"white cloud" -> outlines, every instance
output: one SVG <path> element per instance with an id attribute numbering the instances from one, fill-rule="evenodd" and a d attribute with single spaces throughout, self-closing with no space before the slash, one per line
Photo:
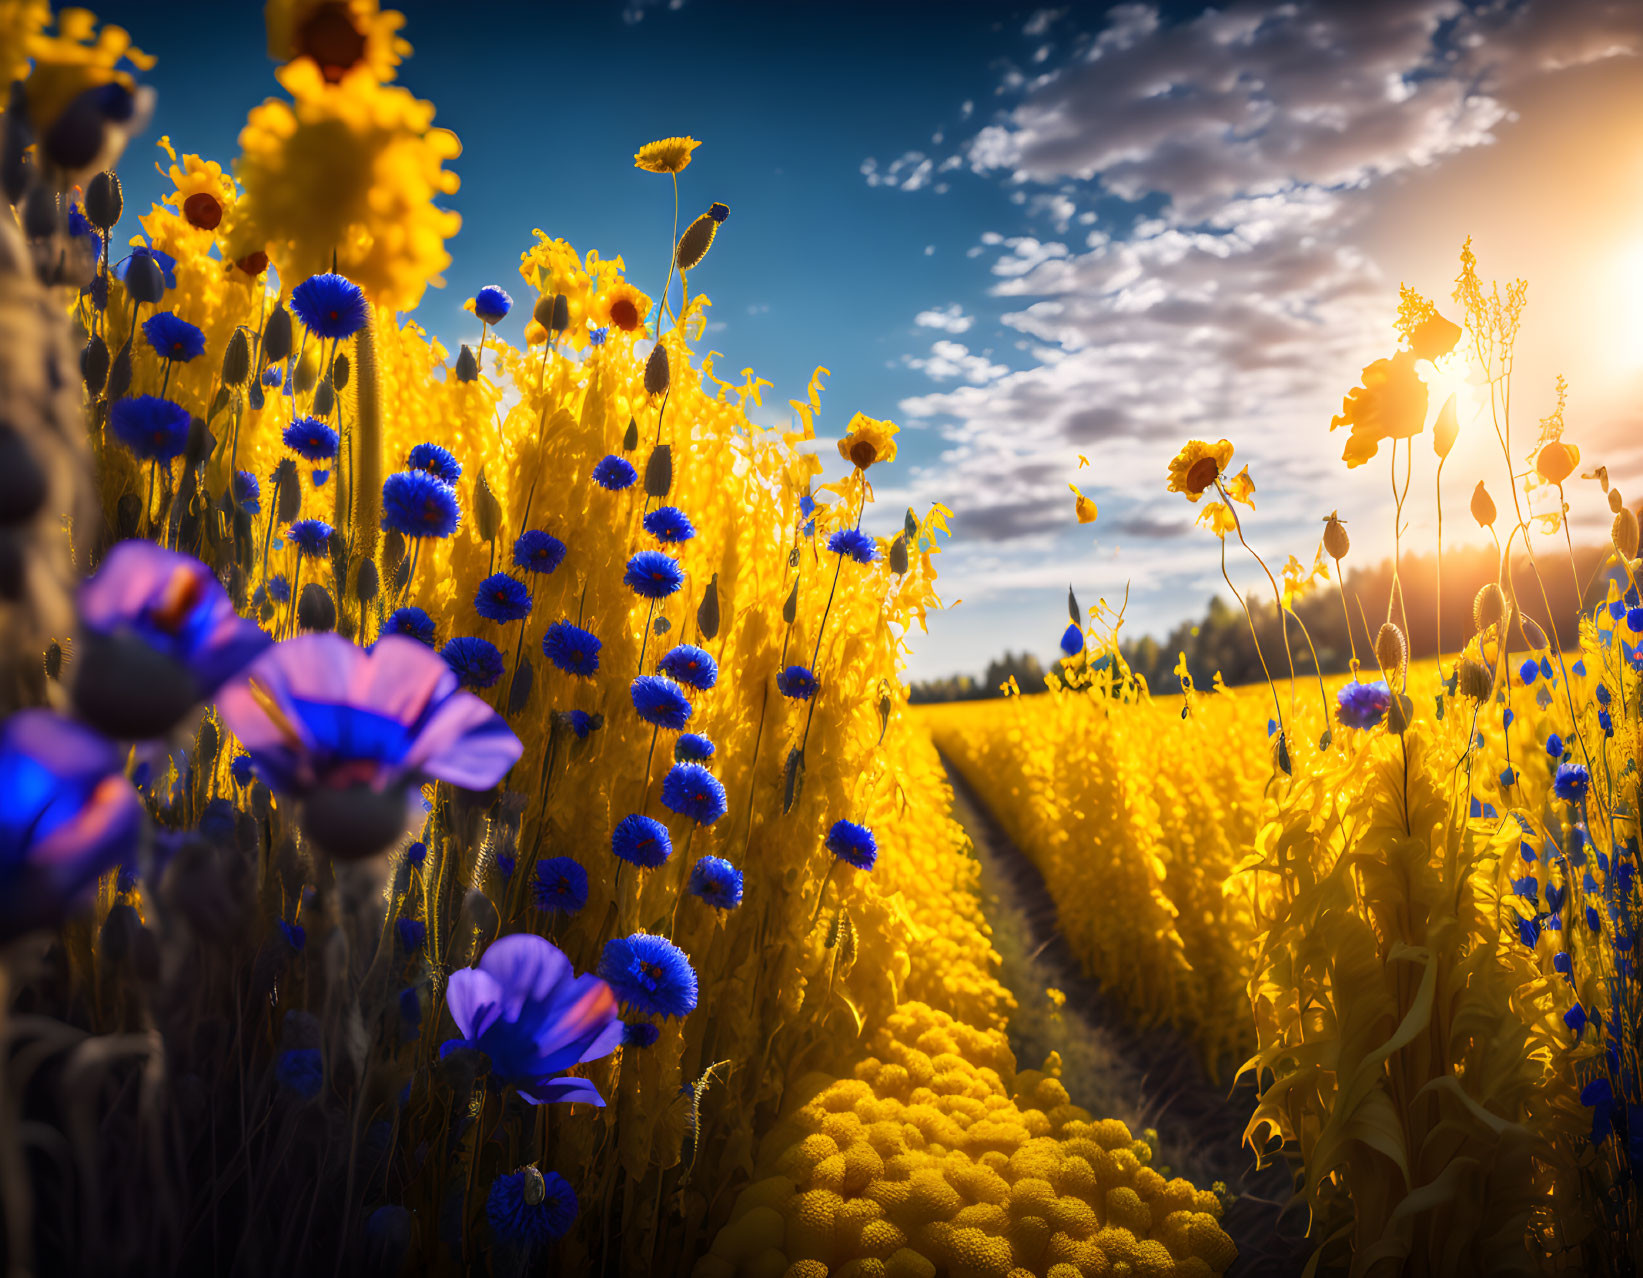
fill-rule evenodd
<path id="1" fill-rule="evenodd" d="M 635 25 L 643 20 L 647 11 L 654 8 L 663 7 L 670 11 L 680 10 L 684 6 L 685 0 L 627 0 L 622 10 L 622 21 L 627 25 Z"/>
<path id="2" fill-rule="evenodd" d="M 944 307 L 922 311 L 915 316 L 915 324 L 921 327 L 934 328 L 948 333 L 959 334 L 968 331 L 974 323 L 973 317 L 965 314 L 961 306 L 957 302 Z M 933 246 L 928 246 L 926 252 L 933 252 Z"/>
<path id="3" fill-rule="evenodd" d="M 863 161 L 860 170 L 870 187 L 886 186 L 910 192 L 919 190 L 930 185 L 932 175 L 935 171 L 935 161 L 921 151 L 909 151 L 893 160 L 887 167 L 881 170 L 874 158 L 870 157 Z"/>
<path id="4" fill-rule="evenodd" d="M 908 366 L 923 372 L 934 381 L 962 380 L 975 385 L 980 385 L 1001 377 L 1009 371 L 1005 366 L 993 363 L 982 354 L 972 354 L 968 347 L 961 343 L 948 340 L 938 340 L 931 346 L 931 354 L 926 358 L 907 356 L 904 361 Z"/>

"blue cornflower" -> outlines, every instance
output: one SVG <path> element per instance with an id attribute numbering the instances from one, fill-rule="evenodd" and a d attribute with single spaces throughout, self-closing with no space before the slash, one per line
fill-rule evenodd
<path id="1" fill-rule="evenodd" d="M 408 469 L 426 472 L 445 484 L 454 486 L 461 477 L 462 466 L 453 453 L 438 444 L 425 442 L 413 447 L 407 455 L 406 465 Z"/>
<path id="2" fill-rule="evenodd" d="M 645 530 L 664 544 L 676 544 L 691 540 L 695 535 L 695 531 L 687 516 L 676 507 L 663 506 L 649 512 L 643 517 L 642 524 Z"/>
<path id="3" fill-rule="evenodd" d="M 816 527 L 815 519 L 816 503 L 811 493 L 807 492 L 801 495 L 799 506 L 801 518 L 806 521 L 802 527 L 802 532 L 807 536 L 815 535 Z"/>
<path id="4" fill-rule="evenodd" d="M 499 286 L 489 285 L 480 289 L 474 298 L 474 313 L 484 324 L 493 325 L 498 323 L 510 313 L 513 302 L 511 296 Z"/>
<path id="5" fill-rule="evenodd" d="M 260 514 L 260 483 L 256 475 L 250 471 L 236 471 L 232 484 L 232 490 L 235 503 L 242 509 L 251 514 Z"/>
<path id="6" fill-rule="evenodd" d="M 736 908 L 743 899 L 743 875 L 726 860 L 710 855 L 699 859 L 692 868 L 685 890 L 699 897 L 716 908 L 727 910 Z"/>
<path id="7" fill-rule="evenodd" d="M 1343 726 L 1361 729 L 1372 729 L 1381 722 L 1390 704 L 1391 692 L 1385 681 L 1365 682 L 1350 682 L 1342 686 L 1337 693 L 1337 719 Z"/>
<path id="8" fill-rule="evenodd" d="M 1554 733 L 1548 737 L 1545 748 L 1549 756 L 1554 760 L 1563 757 L 1565 751 L 1564 744 L 1559 736 Z"/>
<path id="9" fill-rule="evenodd" d="M 205 345 L 204 334 L 200 329 L 171 312 L 158 312 L 143 322 L 142 329 L 149 344 L 164 360 L 187 363 L 203 353 Z"/>
<path id="10" fill-rule="evenodd" d="M 530 593 L 524 583 L 505 573 L 494 573 L 481 582 L 475 595 L 475 609 L 482 618 L 501 623 L 524 620 L 529 615 L 532 605 Z"/>
<path id="11" fill-rule="evenodd" d="M 871 536 L 858 529 L 839 529 L 829 538 L 828 547 L 830 551 L 864 565 L 874 562 L 877 556 L 877 545 Z"/>
<path id="12" fill-rule="evenodd" d="M 287 539 L 298 548 L 299 558 L 312 558 L 322 556 L 327 553 L 333 529 L 330 525 L 315 519 L 305 519 L 293 523 L 288 530 Z"/>
<path id="13" fill-rule="evenodd" d="M 677 731 L 683 728 L 691 716 L 692 706 L 679 685 L 664 676 L 639 676 L 631 684 L 631 695 L 634 706 L 642 720 L 655 726 Z"/>
<path id="14" fill-rule="evenodd" d="M 877 851 L 876 841 L 870 829 L 860 824 L 841 819 L 833 824 L 826 838 L 825 845 L 836 857 L 864 871 L 871 871 L 876 863 Z"/>
<path id="15" fill-rule="evenodd" d="M 658 600 L 674 593 L 683 585 L 683 571 L 674 559 L 660 551 L 640 551 L 629 560 L 624 576 L 625 585 L 642 597 Z"/>
<path id="16" fill-rule="evenodd" d="M 598 671 L 601 642 L 595 635 L 567 621 L 558 621 L 549 626 L 544 633 L 542 644 L 544 654 L 555 667 L 566 673 L 581 677 L 590 677 Z"/>
<path id="17" fill-rule="evenodd" d="M 676 646 L 663 656 L 658 664 L 661 672 L 682 684 L 698 691 L 710 690 L 716 683 L 719 672 L 715 660 L 706 650 L 694 645 L 685 644 Z"/>
<path id="18" fill-rule="evenodd" d="M 601 326 L 591 330 L 588 335 L 589 344 L 594 347 L 599 347 L 605 344 L 608 338 L 609 332 L 608 326 Z"/>
<path id="19" fill-rule="evenodd" d="M 289 601 L 291 597 L 291 589 L 290 582 L 283 573 L 274 575 L 268 579 L 265 587 L 268 598 L 278 604 L 283 604 Z"/>
<path id="20" fill-rule="evenodd" d="M 1643 607 L 1634 607 L 1628 609 L 1626 613 L 1626 620 L 1628 628 L 1633 631 L 1643 631 Z"/>
<path id="21" fill-rule="evenodd" d="M 496 646 L 488 641 L 477 637 L 457 637 L 447 642 L 439 653 L 457 676 L 460 686 L 472 690 L 485 690 L 495 685 L 504 673 L 504 660 Z"/>
<path id="22" fill-rule="evenodd" d="M 293 952 L 300 952 L 304 949 L 306 941 L 306 930 L 302 925 L 282 919 L 275 920 L 281 932 Z"/>
<path id="23" fill-rule="evenodd" d="M 714 743 L 704 735 L 696 733 L 683 733 L 675 741 L 675 760 L 682 762 L 702 763 L 711 758 L 715 752 Z"/>
<path id="24" fill-rule="evenodd" d="M 659 1037 L 659 1028 L 654 1023 L 646 1021 L 625 1022 L 622 1046 L 643 1049 L 654 1045 Z"/>
<path id="25" fill-rule="evenodd" d="M 318 1095 L 324 1083 L 324 1069 L 322 1053 L 317 1049 L 307 1048 L 283 1050 L 275 1058 L 274 1068 L 276 1079 L 280 1086 L 306 1099 L 311 1099 Z"/>
<path id="26" fill-rule="evenodd" d="M 1597 702 L 1600 706 L 1608 706 L 1611 701 L 1611 694 L 1606 685 L 1599 683 L 1594 690 L 1594 695 Z"/>
<path id="27" fill-rule="evenodd" d="M 618 823 L 612 834 L 612 853 L 617 857 L 642 868 L 654 868 L 666 862 L 672 853 L 671 838 L 665 826 L 653 818 L 640 814 L 631 814 Z"/>
<path id="28" fill-rule="evenodd" d="M 567 717 L 572 731 L 579 740 L 584 740 L 596 726 L 593 717 L 588 712 L 577 709 L 569 712 Z"/>
<path id="29" fill-rule="evenodd" d="M 1562 764 L 1558 768 L 1552 787 L 1557 796 L 1570 803 L 1579 803 L 1585 798 L 1590 782 L 1588 770 L 1581 764 Z"/>
<path id="30" fill-rule="evenodd" d="M 530 530 L 521 534 L 514 543 L 513 560 L 515 566 L 528 572 L 552 574 L 562 562 L 566 553 L 566 547 L 563 541 L 549 533 L 539 530 Z"/>
<path id="31" fill-rule="evenodd" d="M 339 274 L 328 272 L 312 276 L 292 290 L 291 309 L 306 327 L 317 336 L 326 339 L 340 339 L 350 337 L 364 327 L 367 317 L 366 299 L 359 285 Z"/>
<path id="32" fill-rule="evenodd" d="M 696 1007 L 698 998 L 698 976 L 684 952 L 664 937 L 643 933 L 637 933 L 626 938 L 614 938 L 607 942 L 602 953 L 599 972 L 620 1000 L 630 1008 L 648 1016 L 683 1017 Z"/>
<path id="33" fill-rule="evenodd" d="M 384 482 L 382 529 L 398 531 L 408 537 L 444 538 L 453 534 L 459 525 L 461 513 L 457 494 L 454 488 L 424 471 L 411 470 L 394 474 Z"/>
<path id="34" fill-rule="evenodd" d="M 316 488 L 321 487 L 328 481 L 330 474 L 329 468 L 316 468 L 311 471 L 311 480 Z"/>
<path id="35" fill-rule="evenodd" d="M 498 1177 L 491 1185 L 486 1201 L 486 1216 L 497 1242 L 531 1252 L 565 1236 L 573 1225 L 579 1209 L 578 1200 L 570 1184 L 556 1172 L 541 1173 L 533 1166 Z M 541 1181 L 540 1197 L 534 1188 L 527 1194 L 527 1186 Z"/>
<path id="36" fill-rule="evenodd" d="M 437 628 L 430 616 L 420 607 L 409 605 L 397 609 L 388 617 L 382 628 L 382 635 L 398 634 L 408 636 L 430 647 L 434 646 Z"/>
<path id="37" fill-rule="evenodd" d="M 1085 644 L 1084 635 L 1081 628 L 1074 622 L 1067 627 L 1060 639 L 1060 647 L 1065 656 L 1072 657 L 1083 651 Z"/>
<path id="38" fill-rule="evenodd" d="M 814 674 L 806 666 L 794 664 L 779 672 L 776 679 L 778 690 L 782 695 L 796 700 L 807 701 L 813 697 L 818 689 L 819 683 Z"/>
<path id="39" fill-rule="evenodd" d="M 338 454 L 339 434 L 323 420 L 309 416 L 295 418 L 283 431 L 283 440 L 286 446 L 309 462 L 321 462 L 333 460 Z"/>
<path id="40" fill-rule="evenodd" d="M 724 787 L 713 774 L 698 764 L 690 763 L 676 763 L 669 771 L 662 785 L 661 800 L 663 806 L 702 825 L 711 825 L 726 813 L 727 805 Z"/>
<path id="41" fill-rule="evenodd" d="M 1581 1004 L 1577 1002 L 1564 1014 L 1563 1019 L 1566 1024 L 1573 1032 L 1577 1041 L 1581 1038 L 1588 1021 L 1587 1013 Z"/>
<path id="42" fill-rule="evenodd" d="M 110 410 L 110 427 L 115 436 L 141 461 L 168 463 L 183 452 L 187 444 L 191 423 L 189 411 L 172 401 L 151 395 L 118 399 Z"/>
<path id="43" fill-rule="evenodd" d="M 637 481 L 637 473 L 632 465 L 624 459 L 615 455 L 608 455 L 595 465 L 592 478 L 599 486 L 609 491 L 622 491 L 632 486 Z"/>
<path id="44" fill-rule="evenodd" d="M 415 954 L 420 951 L 426 939 L 427 930 L 426 925 L 422 920 L 410 917 L 401 917 L 396 922 L 396 930 L 401 950 L 407 954 Z"/>
<path id="45" fill-rule="evenodd" d="M 262 385 L 271 388 L 277 388 L 281 386 L 283 378 L 282 368 L 277 364 L 268 366 L 264 371 L 262 377 Z"/>
<path id="46" fill-rule="evenodd" d="M 253 778 L 252 757 L 247 753 L 240 753 L 235 756 L 231 763 L 231 775 L 235 784 L 242 787 L 249 785 Z"/>
<path id="47" fill-rule="evenodd" d="M 585 906 L 589 893 L 589 884 L 586 869 L 573 858 L 560 856 L 538 862 L 534 892 L 537 907 L 543 911 L 574 915 Z"/>
<path id="48" fill-rule="evenodd" d="M 1533 684 L 1539 673 L 1539 664 L 1534 658 L 1524 660 L 1520 668 L 1520 679 L 1526 685 Z"/>
<path id="49" fill-rule="evenodd" d="M 588 1079 L 563 1076 L 564 1069 L 609 1055 L 621 1042 L 622 1030 L 612 990 L 594 974 L 575 975 L 569 959 L 548 940 L 527 932 L 502 937 L 488 947 L 476 966 L 453 971 L 446 985 L 447 1006 L 462 1038 L 442 1044 L 441 1057 L 458 1048 L 474 1048 L 488 1056 L 492 1077 L 532 1104 L 565 1101 L 603 1106 L 604 1100 Z"/>

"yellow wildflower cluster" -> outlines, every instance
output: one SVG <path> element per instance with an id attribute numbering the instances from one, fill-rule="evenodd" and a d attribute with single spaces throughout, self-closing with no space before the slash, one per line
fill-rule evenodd
<path id="1" fill-rule="evenodd" d="M 973 1028 L 918 1003 L 900 1008 L 876 1035 L 850 1079 L 809 1078 L 795 1087 L 813 1095 L 765 1137 L 755 1181 L 742 1192 L 709 1254 L 695 1266 L 695 1278 L 894 1278 L 1116 1275 L 1206 1275 L 1224 1272 L 1237 1253 L 1221 1227 L 1218 1195 L 1151 1169 L 1152 1149 L 1116 1120 L 1096 1120 L 1073 1103 L 1059 1080 L 1059 1059 L 1019 1074 L 1001 1033 Z"/>

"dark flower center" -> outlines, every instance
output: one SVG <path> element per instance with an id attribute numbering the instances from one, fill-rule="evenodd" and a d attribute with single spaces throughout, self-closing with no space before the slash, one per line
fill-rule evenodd
<path id="1" fill-rule="evenodd" d="M 639 324 L 639 317 L 636 305 L 631 299 L 623 297 L 617 300 L 611 307 L 609 312 L 612 323 L 626 331 L 632 330 Z"/>
<path id="2" fill-rule="evenodd" d="M 183 208 L 184 217 L 192 225 L 200 229 L 213 230 L 220 224 L 222 217 L 222 207 L 219 201 L 210 193 L 202 191 L 191 195 L 184 201 Z"/>
<path id="3" fill-rule="evenodd" d="M 868 440 L 859 440 L 851 446 L 850 453 L 851 460 L 858 468 L 865 469 L 871 466 L 876 459 L 877 453 L 875 446 Z"/>
<path id="4" fill-rule="evenodd" d="M 306 55 L 312 57 L 327 82 L 336 83 L 342 79 L 344 73 L 363 58 L 366 48 L 366 37 L 355 27 L 349 15 L 347 4 L 332 1 L 317 6 L 296 33 L 296 49 L 298 56 Z"/>
<path id="5" fill-rule="evenodd" d="M 259 275 L 268 268 L 268 258 L 266 253 L 259 250 L 237 260 L 235 264 L 240 269 L 253 276 Z"/>
<path id="6" fill-rule="evenodd" d="M 1219 463 L 1212 457 L 1206 456 L 1198 459 L 1189 470 L 1186 477 L 1186 486 L 1189 492 L 1196 494 L 1201 493 L 1214 483 L 1220 472 Z"/>

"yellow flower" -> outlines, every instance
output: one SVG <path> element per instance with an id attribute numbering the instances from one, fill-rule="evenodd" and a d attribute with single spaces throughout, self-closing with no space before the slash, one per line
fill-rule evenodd
<path id="1" fill-rule="evenodd" d="M 1411 351 L 1416 359 L 1435 360 L 1453 350 L 1462 333 L 1461 327 L 1440 315 L 1433 303 L 1408 286 L 1401 286 L 1400 291 L 1400 303 L 1397 327 L 1400 334 L 1407 339 Z"/>
<path id="2" fill-rule="evenodd" d="M 645 327 L 645 318 L 651 307 L 651 299 L 625 280 L 620 280 L 604 290 L 592 301 L 590 320 L 597 327 L 613 327 L 626 332 L 642 332 Z"/>
<path id="3" fill-rule="evenodd" d="M 1214 444 L 1196 440 L 1189 441 L 1170 463 L 1168 490 L 1182 493 L 1194 502 L 1213 485 L 1229 464 L 1234 450 L 1230 442 L 1223 439 Z"/>
<path id="4" fill-rule="evenodd" d="M 400 88 L 377 84 L 366 69 L 352 70 L 337 86 L 326 85 L 314 61 L 304 58 L 281 68 L 277 75 L 295 102 L 270 99 L 252 110 L 240 138 L 242 153 L 237 169 L 243 187 L 248 239 L 265 243 L 285 277 L 295 282 L 331 267 L 334 252 L 337 270 L 362 286 L 373 301 L 394 310 L 413 309 L 450 260 L 444 241 L 460 227 L 460 215 L 436 206 L 435 197 L 455 193 L 459 179 L 441 166 L 461 151 L 452 133 L 432 127 L 433 107 Z"/>
<path id="5" fill-rule="evenodd" d="M 1329 580 L 1330 570 L 1325 560 L 1324 546 L 1320 544 L 1317 551 L 1314 564 L 1309 571 L 1293 554 L 1289 556 L 1283 571 L 1283 607 L 1287 610 L 1293 610 L 1294 603 L 1310 591 L 1316 582 Z"/>
<path id="6" fill-rule="evenodd" d="M 1342 413 L 1331 419 L 1331 431 L 1342 425 L 1351 426 L 1351 433 L 1342 457 L 1350 468 L 1361 465 L 1376 455 L 1381 440 L 1414 437 L 1423 429 L 1428 403 L 1428 388 L 1415 372 L 1416 354 L 1406 350 L 1366 366 L 1362 373 L 1362 384 L 1352 389 L 1344 399 Z"/>
<path id="7" fill-rule="evenodd" d="M 672 137 L 645 144 L 635 155 L 635 166 L 648 172 L 677 174 L 687 167 L 691 160 L 693 150 L 701 144 L 697 140 L 687 137 Z"/>
<path id="8" fill-rule="evenodd" d="M 871 418 L 858 412 L 850 421 L 846 436 L 838 442 L 838 450 L 842 458 L 853 463 L 857 468 L 864 471 L 878 461 L 890 462 L 895 459 L 897 447 L 893 437 L 898 429 L 894 423 Z"/>
<path id="9" fill-rule="evenodd" d="M 1254 508 L 1253 497 L 1255 486 L 1246 465 L 1239 473 L 1225 482 L 1223 488 L 1230 499 Z"/>
<path id="10" fill-rule="evenodd" d="M 0 77 L 8 85 L 27 76 L 31 45 L 50 21 L 51 13 L 48 0 L 12 0 L 0 5 Z"/>
<path id="11" fill-rule="evenodd" d="M 156 163 L 156 169 L 175 184 L 174 192 L 161 198 L 162 202 L 177 210 L 190 226 L 209 233 L 217 230 L 236 197 L 234 182 L 216 161 L 204 161 L 197 155 L 185 155 L 180 165 L 169 136 L 162 136 L 157 144 L 170 156 L 172 163 L 168 170 Z"/>
<path id="12" fill-rule="evenodd" d="M 135 94 L 138 88 L 131 74 L 116 67 L 123 58 L 145 71 L 154 65 L 154 59 L 135 47 L 125 29 L 111 24 L 98 29 L 96 17 L 86 9 L 71 8 L 60 11 L 56 36 L 36 30 L 27 39 L 27 53 L 34 65 L 24 84 L 30 124 L 37 138 L 47 135 L 63 110 L 81 93 L 113 82 Z"/>
<path id="13" fill-rule="evenodd" d="M 1098 516 L 1098 509 L 1095 503 L 1081 492 L 1075 485 L 1068 484 L 1076 499 L 1075 506 L 1076 517 L 1079 523 L 1084 524 L 1094 522 Z"/>
<path id="14" fill-rule="evenodd" d="M 1229 505 L 1215 500 L 1204 507 L 1198 518 L 1199 524 L 1207 524 L 1217 537 L 1223 539 L 1230 533 L 1236 532 L 1237 526 L 1236 517 Z"/>
<path id="15" fill-rule="evenodd" d="M 1578 447 L 1555 439 L 1544 445 L 1538 452 L 1535 462 L 1536 473 L 1547 482 L 1559 486 L 1578 468 L 1580 455 Z"/>
<path id="16" fill-rule="evenodd" d="M 364 65 L 378 82 L 391 80 L 400 61 L 411 52 L 410 46 L 397 33 L 406 21 L 401 13 L 381 10 L 376 0 L 268 0 L 265 9 L 269 55 L 278 62 L 288 63 L 304 57 L 311 60 L 328 83 L 338 84 L 351 69 Z"/>

